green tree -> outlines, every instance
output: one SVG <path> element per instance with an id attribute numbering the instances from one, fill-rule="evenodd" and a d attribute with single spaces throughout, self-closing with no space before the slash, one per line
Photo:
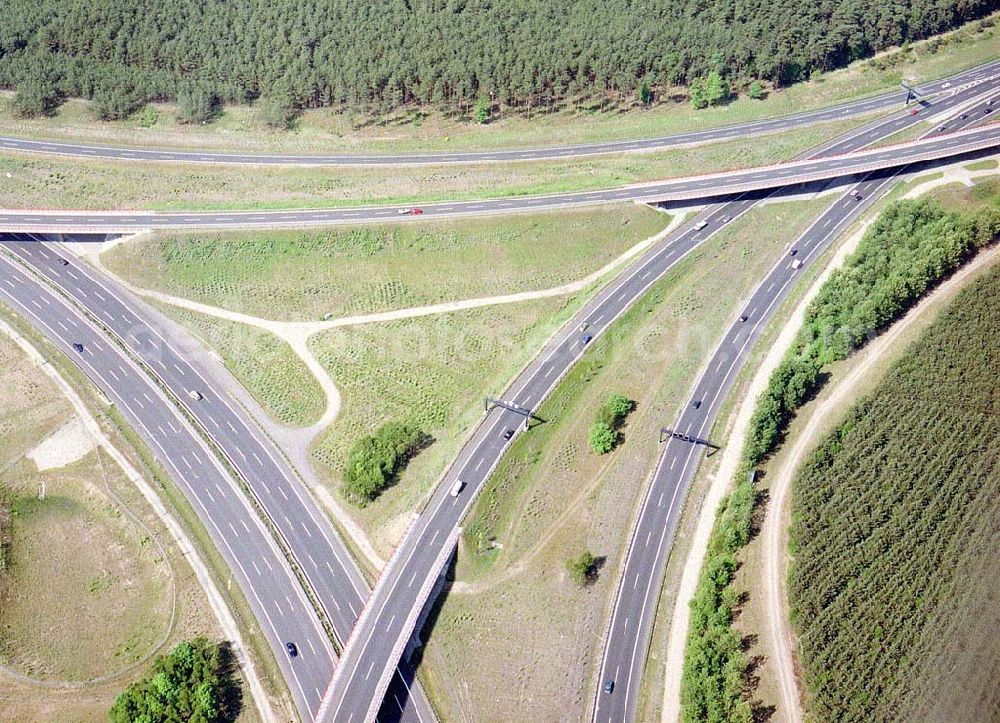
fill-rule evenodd
<path id="1" fill-rule="evenodd" d="M 28 118 L 52 115 L 61 101 L 61 96 L 55 82 L 48 77 L 38 76 L 32 76 L 18 84 L 16 92 L 12 102 L 12 106 L 15 116 L 22 118 Z"/>
<path id="2" fill-rule="evenodd" d="M 588 441 L 590 446 L 594 452 L 600 455 L 605 454 L 611 451 L 618 442 L 619 433 L 605 422 L 598 421 L 591 425 L 588 435 Z"/>
<path id="3" fill-rule="evenodd" d="M 757 80 L 753 80 L 748 89 L 748 96 L 752 99 L 759 100 L 764 98 L 764 90 L 761 81 Z"/>
<path id="4" fill-rule="evenodd" d="M 704 80 L 700 78 L 695 78 L 691 83 L 689 90 L 691 106 L 695 109 L 705 109 L 709 104 L 705 88 Z"/>
<path id="5" fill-rule="evenodd" d="M 291 128 L 300 111 L 300 108 L 289 89 L 283 87 L 278 89 L 271 95 L 260 100 L 260 111 L 261 117 L 266 126 L 279 130 L 287 130 Z"/>
<path id="6" fill-rule="evenodd" d="M 638 98 L 643 105 L 649 105 L 652 99 L 652 90 L 647 79 L 643 79 L 643 80 L 637 91 Z"/>
<path id="7" fill-rule="evenodd" d="M 570 577 L 576 584 L 582 587 L 596 580 L 601 560 L 588 551 L 584 551 L 580 556 L 567 560 L 566 567 Z"/>
<path id="8" fill-rule="evenodd" d="M 489 120 L 490 114 L 490 99 L 485 93 L 479 96 L 474 109 L 474 118 L 478 124 L 485 124 Z"/>
<path id="9" fill-rule="evenodd" d="M 712 70 L 708 75 L 704 88 L 705 96 L 705 102 L 709 105 L 717 105 L 730 99 L 731 95 L 731 90 L 727 80 L 716 70 Z"/>
<path id="10" fill-rule="evenodd" d="M 180 122 L 194 124 L 205 124 L 213 120 L 219 113 L 221 109 L 221 100 L 216 92 L 200 84 L 187 84 L 178 92 L 178 112 L 177 117 Z"/>
<path id="11" fill-rule="evenodd" d="M 387 423 L 378 429 L 375 434 L 358 440 L 350 450 L 344 471 L 344 489 L 349 499 L 362 506 L 375 499 L 397 476 L 413 453 L 427 440 L 427 436 L 416 428 L 400 423 Z"/>

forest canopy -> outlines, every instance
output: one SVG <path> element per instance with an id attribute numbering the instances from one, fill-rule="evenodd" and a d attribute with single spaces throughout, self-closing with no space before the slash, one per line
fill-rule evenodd
<path id="1" fill-rule="evenodd" d="M 209 114 L 212 102 L 248 102 L 263 95 L 280 121 L 282 109 L 330 106 L 386 111 L 408 103 L 467 109 L 482 98 L 514 108 L 547 104 L 569 97 L 648 93 L 649 83 L 656 87 L 686 85 L 715 73 L 737 89 L 761 79 L 783 86 L 889 47 L 935 34 L 1000 8 L 1000 0 L 832 0 L 664 0 L 655 3 L 626 0 L 168 0 L 38 0 L 32 3 L 0 0 L 0 86 L 22 90 L 25 110 L 50 108 L 53 97 L 75 96 L 95 100 L 99 117 L 123 118 L 149 101 L 183 99 L 199 103 L 187 111 L 194 119 Z"/>

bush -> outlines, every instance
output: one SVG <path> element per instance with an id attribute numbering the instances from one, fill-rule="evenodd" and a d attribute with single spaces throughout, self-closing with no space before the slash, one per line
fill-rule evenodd
<path id="1" fill-rule="evenodd" d="M 589 443 L 594 452 L 598 454 L 604 454 L 611 451 L 620 439 L 619 429 L 628 415 L 635 407 L 635 402 L 620 394 L 612 394 L 596 411 L 594 421 L 589 431 L 588 438 Z"/>
<path id="2" fill-rule="evenodd" d="M 175 721 L 189 721 L 201 723 L 212 723 L 235 720 L 239 711 L 239 691 L 232 674 L 232 666 L 227 649 L 204 638 L 197 638 L 189 642 L 181 642 L 166 656 L 161 656 L 156 659 L 148 676 L 132 684 L 117 697 L 108 715 L 114 723 L 164 723 Z"/>
<path id="3" fill-rule="evenodd" d="M 291 128 L 300 111 L 298 106 L 289 92 L 279 92 L 272 96 L 260 101 L 261 117 L 266 126 L 280 130 L 287 130 Z"/>
<path id="4" fill-rule="evenodd" d="M 415 428 L 399 423 L 387 423 L 378 429 L 374 435 L 365 437 L 357 441 L 349 453 L 344 472 L 344 488 L 348 498 L 359 505 L 363 505 L 373 500 L 394 481 L 409 459 L 427 439 L 427 435 Z"/>
<path id="5" fill-rule="evenodd" d="M 128 117 L 145 105 L 145 99 L 123 87 L 104 87 L 96 91 L 91 104 L 91 111 L 99 120 L 106 121 L 122 120 Z"/>
<path id="6" fill-rule="evenodd" d="M 490 101 L 489 97 L 485 95 L 481 95 L 477 101 L 474 110 L 474 118 L 478 124 L 484 124 L 488 121 L 490 114 Z"/>
<path id="7" fill-rule="evenodd" d="M 590 428 L 588 435 L 588 442 L 593 451 L 597 454 L 605 454 L 611 451 L 618 441 L 618 432 L 604 422 L 595 422 Z"/>
<path id="8" fill-rule="evenodd" d="M 758 80 L 754 80 L 750 85 L 747 93 L 749 98 L 756 100 L 764 99 L 765 95 L 762 83 Z"/>
<path id="9" fill-rule="evenodd" d="M 581 587 L 596 581 L 598 571 L 601 560 L 588 551 L 584 551 L 579 557 L 568 560 L 566 566 L 568 572 L 571 580 Z"/>
<path id="10" fill-rule="evenodd" d="M 205 124 L 217 117 L 221 110 L 221 100 L 215 92 L 200 84 L 187 84 L 178 92 L 178 112 L 177 117 L 180 122 Z"/>

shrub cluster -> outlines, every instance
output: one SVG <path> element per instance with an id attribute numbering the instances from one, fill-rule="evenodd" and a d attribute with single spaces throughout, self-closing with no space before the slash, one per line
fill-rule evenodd
<path id="1" fill-rule="evenodd" d="M 588 441 L 593 451 L 598 454 L 605 454 L 611 451 L 617 444 L 620 438 L 620 428 L 628 414 L 632 411 L 635 405 L 634 401 L 618 393 L 611 395 L 597 410 L 588 434 Z"/>
<path id="2" fill-rule="evenodd" d="M 378 429 L 374 435 L 364 437 L 356 442 L 349 453 L 344 472 L 344 489 L 349 499 L 360 505 L 373 501 L 383 490 L 393 482 L 411 456 L 427 441 L 427 436 L 418 429 L 401 423 L 387 423 Z"/>
<path id="3" fill-rule="evenodd" d="M 571 559 L 567 561 L 566 565 L 570 578 L 578 585 L 582 587 L 596 580 L 600 559 L 588 551 L 584 551 L 580 556 Z"/>

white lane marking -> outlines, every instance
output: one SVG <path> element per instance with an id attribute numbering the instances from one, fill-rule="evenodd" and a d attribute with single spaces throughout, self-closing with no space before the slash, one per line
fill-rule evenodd
<path id="1" fill-rule="evenodd" d="M 485 457 L 482 458 L 481 457 L 479 461 L 477 464 L 474 469 L 477 473 L 485 461 Z"/>
<path id="2" fill-rule="evenodd" d="M 231 530 L 234 536 L 238 538 L 239 536 L 238 532 L 237 531 L 231 522 L 227 523 Z"/>
<path id="3" fill-rule="evenodd" d="M 183 377 L 185 374 L 184 370 L 175 363 L 171 364 L 179 374 L 180 373 Z"/>

